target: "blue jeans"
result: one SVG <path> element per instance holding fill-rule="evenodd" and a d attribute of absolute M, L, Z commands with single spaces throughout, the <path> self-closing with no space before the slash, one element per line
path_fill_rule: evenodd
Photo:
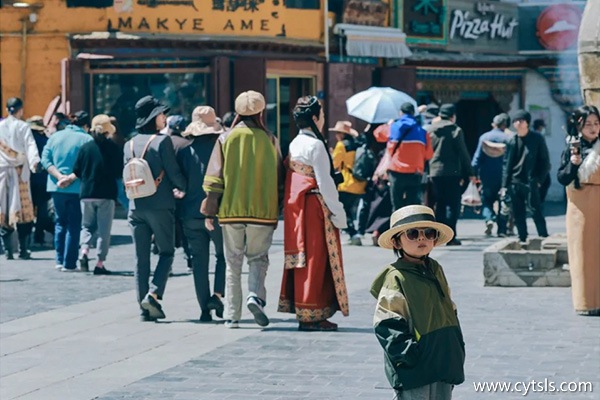
<path fill-rule="evenodd" d="M 55 227 L 54 244 L 56 251 L 56 265 L 62 265 L 68 269 L 75 269 L 77 266 L 78 253 L 82 218 L 79 195 L 70 193 L 58 193 L 54 192 L 52 195 L 55 211 Z"/>
<path fill-rule="evenodd" d="M 497 201 L 500 208 L 500 196 L 499 198 L 500 185 L 487 185 L 483 184 L 481 193 L 482 205 L 482 215 L 486 222 L 489 221 L 497 222 L 498 234 L 506 234 L 507 230 L 507 218 L 500 213 L 496 214 L 494 211 L 494 205 Z"/>

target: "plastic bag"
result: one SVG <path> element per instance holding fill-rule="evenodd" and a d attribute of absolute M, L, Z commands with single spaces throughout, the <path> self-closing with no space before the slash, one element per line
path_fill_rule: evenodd
<path fill-rule="evenodd" d="M 463 206 L 478 207 L 482 205 L 481 197 L 478 189 L 476 183 L 470 182 L 466 190 L 462 195 L 461 199 L 461 203 Z"/>

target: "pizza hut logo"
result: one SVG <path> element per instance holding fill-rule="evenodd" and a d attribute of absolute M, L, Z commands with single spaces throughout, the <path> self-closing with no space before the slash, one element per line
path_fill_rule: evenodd
<path fill-rule="evenodd" d="M 576 45 L 580 25 L 582 16 L 582 11 L 578 6 L 563 4 L 548 6 L 538 17 L 536 25 L 536 35 L 541 45 L 548 50 L 554 50 L 558 51 L 567 49 Z"/>

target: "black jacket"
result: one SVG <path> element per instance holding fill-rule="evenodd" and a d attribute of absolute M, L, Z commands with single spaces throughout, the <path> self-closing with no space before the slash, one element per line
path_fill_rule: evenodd
<path fill-rule="evenodd" d="M 122 152 L 115 143 L 103 136 L 101 136 L 87 143 L 80 147 L 74 166 L 73 173 L 81 180 L 80 195 L 80 199 L 111 199 L 115 200 L 117 196 L 117 185 L 116 180 L 121 178 L 123 169 Z"/>
<path fill-rule="evenodd" d="M 156 138 L 151 142 L 144 157 L 148 163 L 155 179 L 164 171 L 164 176 L 154 195 L 147 197 L 130 200 L 129 205 L 130 210 L 138 209 L 143 210 L 165 210 L 163 209 L 175 210 L 175 199 L 173 195 L 173 187 L 186 192 L 186 180 L 180 169 L 176 159 L 173 143 L 170 137 L 162 134 L 156 134 Z M 144 148 L 152 135 L 139 133 L 127 142 L 124 147 L 124 162 L 126 163 L 132 158 L 141 156 Z M 133 143 L 133 155 L 131 149 L 131 143 Z"/>
<path fill-rule="evenodd" d="M 206 218 L 200 211 L 201 202 L 206 198 L 206 194 L 202 187 L 208 164 L 216 141 L 220 136 L 217 134 L 206 134 L 200 136 L 194 137 L 188 146 L 181 148 L 177 153 L 177 160 L 181 169 L 187 180 L 187 186 L 188 190 L 185 197 L 178 203 L 177 213 L 179 218 Z"/>
<path fill-rule="evenodd" d="M 551 167 L 548 149 L 545 140 L 542 135 L 536 132 L 530 131 L 527 135 L 521 138 L 517 135 L 513 136 L 507 143 L 507 152 L 503 169 L 503 174 L 502 187 L 507 188 L 513 183 L 520 183 L 528 185 L 532 183 L 541 184 L 548 174 Z M 521 146 L 525 146 L 524 147 L 520 153 Z"/>
<path fill-rule="evenodd" d="M 448 120 L 442 120 L 433 124 L 430 128 L 430 135 L 432 147 L 434 152 L 433 156 L 429 162 L 429 173 L 431 177 L 456 177 L 467 178 L 474 175 L 471 165 L 471 160 L 466 146 L 462 129 L 452 122 Z"/>
<path fill-rule="evenodd" d="M 568 186 L 572 182 L 574 182 L 575 188 L 580 188 L 578 177 L 578 172 L 580 165 L 575 165 L 570 162 L 571 152 L 570 148 L 568 146 L 563 152 L 561 158 L 561 163 L 558 170 L 557 177 L 558 181 L 564 186 Z M 582 138 L 580 150 L 582 157 L 583 161 L 591 151 L 594 145 L 599 139 L 591 143 Z"/>

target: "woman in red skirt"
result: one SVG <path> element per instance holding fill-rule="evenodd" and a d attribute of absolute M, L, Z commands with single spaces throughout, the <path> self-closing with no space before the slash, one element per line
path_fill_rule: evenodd
<path fill-rule="evenodd" d="M 308 331 L 337 331 L 337 325 L 327 320 L 339 309 L 344 316 L 348 316 L 348 299 L 343 270 L 339 229 L 346 228 L 346 216 L 342 205 L 338 198 L 331 159 L 321 132 L 324 122 L 324 114 L 321 105 L 315 96 L 307 96 L 299 99 L 294 110 L 294 117 L 300 132 L 290 145 L 287 163 L 287 175 L 284 202 L 284 235 L 285 261 L 283 279 L 278 311 L 283 312 L 295 313 L 299 324 L 299 330 Z"/>

